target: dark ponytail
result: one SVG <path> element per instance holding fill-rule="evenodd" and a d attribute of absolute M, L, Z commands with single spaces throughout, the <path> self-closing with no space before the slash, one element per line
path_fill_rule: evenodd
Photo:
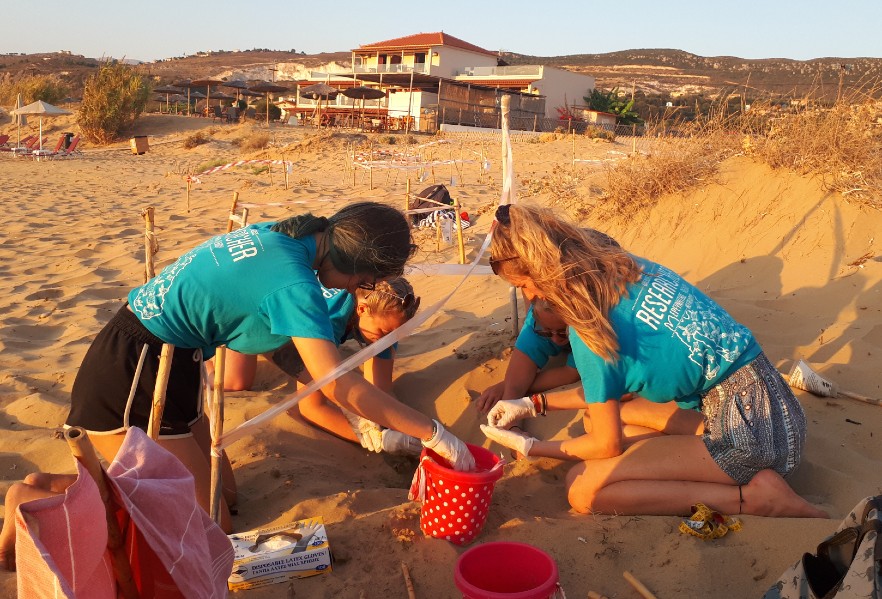
<path fill-rule="evenodd" d="M 417 248 L 412 242 L 409 222 L 399 210 L 376 202 L 357 202 L 343 208 L 329 218 L 315 216 L 309 213 L 288 218 L 273 225 L 270 230 L 281 232 L 293 238 L 301 238 L 319 232 L 327 231 L 328 253 L 335 269 L 344 274 L 363 274 L 372 275 L 378 280 L 401 276 L 406 262 Z"/>
<path fill-rule="evenodd" d="M 329 219 L 325 217 L 317 217 L 309 213 L 301 215 L 293 216 L 278 222 L 270 228 L 273 231 L 281 232 L 293 238 L 301 238 L 306 237 L 314 233 L 325 231 L 329 225 Z"/>

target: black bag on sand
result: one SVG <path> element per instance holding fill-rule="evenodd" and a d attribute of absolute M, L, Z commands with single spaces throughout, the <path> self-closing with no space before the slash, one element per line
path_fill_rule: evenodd
<path fill-rule="evenodd" d="M 869 497 L 860 502 L 841 524 L 835 533 L 819 544 L 815 554 L 805 553 L 801 560 L 788 569 L 764 595 L 764 599 L 879 599 L 882 595 L 882 495 L 874 497 Z"/>
<path fill-rule="evenodd" d="M 421 191 L 414 197 L 409 200 L 408 209 L 412 210 L 437 207 L 437 202 L 452 206 L 453 201 L 446 187 L 442 184 L 437 184 L 426 188 Z M 428 215 L 424 213 L 410 214 L 411 224 L 415 226 Z"/>

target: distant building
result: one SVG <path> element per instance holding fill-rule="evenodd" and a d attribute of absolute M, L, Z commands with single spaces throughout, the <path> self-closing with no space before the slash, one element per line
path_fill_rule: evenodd
<path fill-rule="evenodd" d="M 300 82 L 301 86 L 322 82 L 340 88 L 364 84 L 379 88 L 387 93 L 383 107 L 392 120 L 411 119 L 416 130 L 433 132 L 443 123 L 484 127 L 500 127 L 500 98 L 504 95 L 511 95 L 511 127 L 521 129 L 544 130 L 549 119 L 556 120 L 558 116 L 557 108 L 577 104 L 595 87 L 594 77 L 540 65 L 502 66 L 497 54 L 443 32 L 417 34 L 363 45 L 352 50 L 351 69 L 347 72 L 313 72 Z M 352 101 L 341 94 L 329 105 L 343 107 Z M 361 83 L 343 84 L 343 78 Z"/>

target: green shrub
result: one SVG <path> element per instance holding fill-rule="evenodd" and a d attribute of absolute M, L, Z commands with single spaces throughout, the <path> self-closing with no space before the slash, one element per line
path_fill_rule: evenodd
<path fill-rule="evenodd" d="M 261 99 L 255 103 L 254 107 L 257 115 L 262 115 L 262 118 L 266 119 L 266 99 Z M 269 116 L 270 120 L 277 120 L 281 118 L 281 109 L 274 104 L 270 103 L 269 106 Z"/>
<path fill-rule="evenodd" d="M 198 174 L 202 173 L 209 169 L 227 164 L 227 160 L 223 159 L 215 159 L 199 164 L 196 168 L 194 173 Z"/>
<path fill-rule="evenodd" d="M 0 104 L 14 105 L 19 92 L 25 105 L 39 100 L 52 104 L 60 104 L 68 94 L 68 88 L 54 75 L 33 75 L 16 78 L 6 77 L 0 82 Z"/>
<path fill-rule="evenodd" d="M 150 89 L 148 81 L 127 65 L 117 62 L 105 62 L 96 74 L 90 77 L 85 83 L 82 103 L 77 116 L 77 121 L 86 139 L 94 143 L 105 144 L 115 141 L 123 131 L 129 129 L 144 110 L 149 99 Z"/>

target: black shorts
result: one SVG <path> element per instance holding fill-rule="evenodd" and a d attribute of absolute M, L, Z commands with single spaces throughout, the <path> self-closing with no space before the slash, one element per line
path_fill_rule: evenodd
<path fill-rule="evenodd" d="M 163 341 L 148 331 L 125 304 L 96 337 L 87 352 L 74 382 L 71 395 L 71 409 L 65 424 L 81 427 L 93 434 L 115 434 L 125 431 L 129 426 L 147 429 Z M 173 355 L 160 431 L 162 436 L 181 436 L 190 434 L 190 427 L 201 415 L 201 350 L 175 347 Z M 132 401 L 127 413 L 127 403 L 142 350 L 145 345 L 148 349 Z"/>

